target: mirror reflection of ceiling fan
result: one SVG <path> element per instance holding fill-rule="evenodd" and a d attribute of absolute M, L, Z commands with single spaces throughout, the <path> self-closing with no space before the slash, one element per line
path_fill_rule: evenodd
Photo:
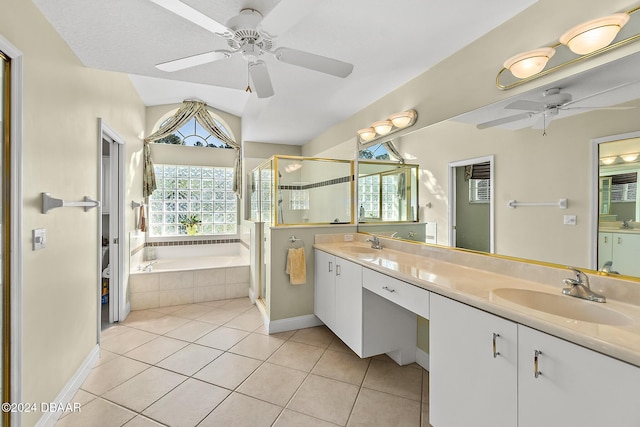
<path fill-rule="evenodd" d="M 546 135 L 546 128 L 552 120 L 558 117 L 560 111 L 567 110 L 581 110 L 585 111 L 594 110 L 622 110 L 634 108 L 635 107 L 585 107 L 573 105 L 587 99 L 602 94 L 600 93 L 591 95 L 575 101 L 570 93 L 562 93 L 560 88 L 552 88 L 544 91 L 542 95 L 542 101 L 517 100 L 505 106 L 505 109 L 520 110 L 525 110 L 525 112 L 518 114 L 482 123 L 477 125 L 477 129 L 484 129 L 499 126 L 518 121 L 532 119 L 536 119 L 531 127 L 534 129 L 543 129 L 543 135 Z"/>
<path fill-rule="evenodd" d="M 254 9 L 242 9 L 238 15 L 232 18 L 224 25 L 214 20 L 179 0 L 149 0 L 177 15 L 194 23 L 226 40 L 230 50 L 217 50 L 160 63 L 155 66 L 162 71 L 173 72 L 225 59 L 234 55 L 239 54 L 247 61 L 249 74 L 258 98 L 267 98 L 273 95 L 274 91 L 266 64 L 261 58 L 267 55 L 271 55 L 281 62 L 344 78 L 350 75 L 353 69 L 353 65 L 349 63 L 319 55 L 286 47 L 275 48 L 274 36 L 269 34 L 265 29 L 270 24 L 277 26 L 278 22 L 267 22 L 279 20 L 282 16 L 271 17 L 273 12 L 263 19 L 262 13 Z M 247 91 L 251 93 L 251 87 L 247 86 Z"/>

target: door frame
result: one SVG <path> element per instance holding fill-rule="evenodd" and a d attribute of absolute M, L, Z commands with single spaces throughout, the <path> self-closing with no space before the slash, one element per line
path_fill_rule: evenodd
<path fill-rule="evenodd" d="M 116 286 L 110 286 L 109 297 L 110 321 L 116 322 L 125 319 L 130 310 L 126 300 L 124 267 L 125 263 L 125 248 L 126 244 L 125 235 L 125 157 L 126 149 L 125 140 L 109 126 L 105 122 L 102 118 L 98 118 L 98 194 L 102 193 L 103 176 L 102 165 L 102 144 L 105 137 L 111 140 L 118 148 L 116 158 L 110 152 L 112 175 L 112 183 L 118 183 L 111 186 L 110 215 L 110 223 L 113 224 L 113 217 L 117 226 L 116 232 L 110 228 L 110 237 L 116 236 L 118 240 L 116 257 L 118 268 L 111 271 L 111 276 L 116 278 Z M 98 279 L 97 290 L 101 289 L 102 269 L 101 243 L 97 249 L 98 271 L 97 275 Z M 97 300 L 98 308 L 97 318 L 98 324 L 98 343 L 100 342 L 101 322 L 101 296 L 99 291 Z M 98 242 L 102 242 L 102 210 L 103 200 L 98 210 Z M 110 258 L 114 255 L 111 249 Z M 115 168 L 117 173 L 113 173 Z M 110 241 L 110 249 L 112 246 Z"/>
<path fill-rule="evenodd" d="M 23 185 L 22 174 L 23 154 L 22 150 L 23 134 L 23 53 L 0 34 L 0 49 L 11 61 L 10 71 L 11 75 L 10 100 L 10 173 L 10 214 L 11 226 L 9 240 L 11 254 L 9 267 L 10 271 L 9 296 L 10 312 L 10 326 L 9 371 L 9 391 L 11 402 L 22 402 L 22 368 L 23 330 L 22 326 L 23 298 L 23 235 L 22 231 L 23 219 Z M 12 425 L 20 425 L 22 416 L 19 412 L 5 413 Z"/>
<path fill-rule="evenodd" d="M 456 235 L 455 231 L 456 221 L 456 168 L 461 166 L 465 166 L 479 163 L 490 162 L 490 178 L 491 182 L 490 191 L 490 213 L 489 226 L 490 248 L 490 253 L 495 253 L 495 214 L 495 202 L 494 155 L 486 156 L 450 162 L 448 165 L 448 197 L 449 201 L 448 208 L 448 236 L 449 246 L 456 247 Z"/>

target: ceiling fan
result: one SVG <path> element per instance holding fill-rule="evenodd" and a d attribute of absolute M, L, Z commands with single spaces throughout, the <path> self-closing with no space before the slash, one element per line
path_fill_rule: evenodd
<path fill-rule="evenodd" d="M 274 48 L 274 36 L 270 35 L 264 28 L 263 16 L 259 11 L 250 8 L 242 9 L 238 15 L 232 18 L 224 25 L 214 20 L 179 0 L 149 0 L 177 15 L 194 23 L 226 40 L 230 50 L 217 50 L 157 64 L 157 68 L 163 71 L 172 72 L 228 58 L 233 55 L 239 54 L 247 61 L 249 73 L 258 98 L 268 98 L 274 94 L 273 88 L 266 64 L 261 58 L 267 55 L 271 55 L 281 62 L 344 78 L 351 74 L 353 68 L 353 64 L 303 51 L 285 47 Z M 251 87 L 247 86 L 247 91 L 251 93 Z"/>
<path fill-rule="evenodd" d="M 525 110 L 526 112 L 482 123 L 477 125 L 477 129 L 484 129 L 532 118 L 538 118 L 531 127 L 534 129 L 542 129 L 546 132 L 546 128 L 551 121 L 557 118 L 561 110 L 621 110 L 633 108 L 634 107 L 587 107 L 573 106 L 577 103 L 601 94 L 610 90 L 588 96 L 578 100 L 574 100 L 571 94 L 561 92 L 561 88 L 551 88 L 544 91 L 542 95 L 542 101 L 517 100 L 507 105 L 504 109 Z"/>

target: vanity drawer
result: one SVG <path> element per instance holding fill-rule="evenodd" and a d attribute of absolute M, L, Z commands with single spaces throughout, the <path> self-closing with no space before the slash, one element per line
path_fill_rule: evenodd
<path fill-rule="evenodd" d="M 429 291 L 372 270 L 365 268 L 363 271 L 363 287 L 368 290 L 375 293 L 396 304 L 427 319 L 429 318 Z"/>

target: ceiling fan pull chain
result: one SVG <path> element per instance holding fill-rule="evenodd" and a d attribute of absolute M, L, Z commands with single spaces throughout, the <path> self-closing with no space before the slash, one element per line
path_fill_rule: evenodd
<path fill-rule="evenodd" d="M 546 114 L 543 113 L 543 136 L 546 136 L 547 135 L 546 130 Z"/>
<path fill-rule="evenodd" d="M 248 84 L 246 90 L 245 88 L 245 92 L 250 93 L 252 93 L 253 92 L 250 86 L 250 79 L 249 68 L 249 64 L 247 67 L 247 78 Z"/>

